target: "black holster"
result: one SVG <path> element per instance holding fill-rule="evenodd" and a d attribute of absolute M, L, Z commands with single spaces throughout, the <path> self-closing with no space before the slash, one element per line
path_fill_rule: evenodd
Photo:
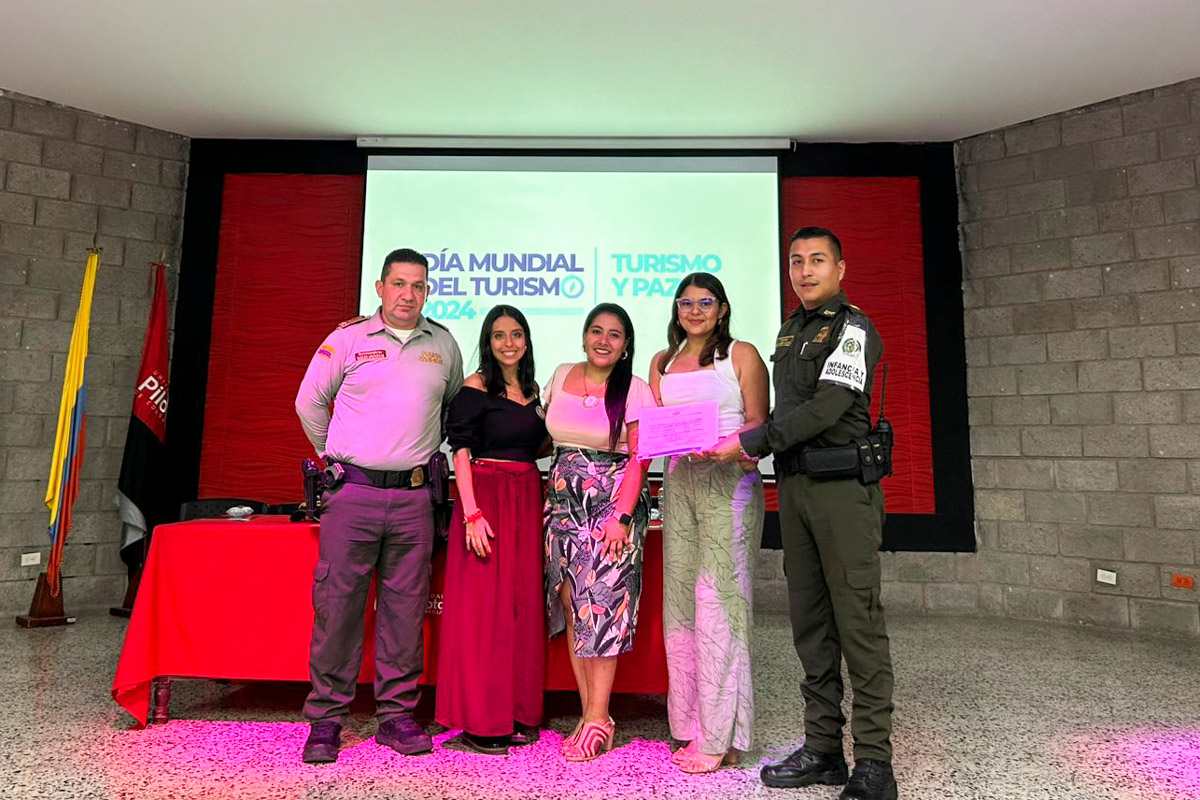
<path fill-rule="evenodd" d="M 320 500 L 323 474 L 314 459 L 304 459 L 301 466 L 304 501 L 301 508 L 291 515 L 291 521 L 314 521 L 318 519 L 321 511 Z"/>
<path fill-rule="evenodd" d="M 878 429 L 874 430 L 855 442 L 858 448 L 860 468 L 860 480 L 864 485 L 868 485 L 880 482 L 883 478 L 891 474 L 893 470 L 892 453 L 892 437 L 889 425 L 887 430 Z"/>
<path fill-rule="evenodd" d="M 860 477 L 858 446 L 854 443 L 846 445 L 820 448 L 812 447 L 804 449 L 797 454 L 796 462 L 798 471 L 818 480 Z"/>
<path fill-rule="evenodd" d="M 884 421 L 878 428 L 846 445 L 820 448 L 805 448 L 787 460 L 788 471 L 799 472 L 817 480 L 857 478 L 865 485 L 877 483 L 892 472 L 892 433 L 890 425 Z"/>
<path fill-rule="evenodd" d="M 439 450 L 431 458 L 428 466 L 429 472 L 429 483 L 433 510 L 435 541 L 448 539 L 452 508 L 452 503 L 450 495 L 450 476 L 449 461 L 445 453 Z"/>

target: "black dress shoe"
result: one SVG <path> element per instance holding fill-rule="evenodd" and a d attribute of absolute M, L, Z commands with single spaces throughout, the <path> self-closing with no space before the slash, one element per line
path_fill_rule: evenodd
<path fill-rule="evenodd" d="M 432 739 L 424 729 L 409 716 L 399 716 L 382 721 L 379 725 L 375 737 L 377 743 L 390 748 L 404 755 L 416 755 L 430 752 L 432 748 Z"/>
<path fill-rule="evenodd" d="M 760 772 L 761 783 L 774 788 L 794 788 L 817 784 L 840 786 L 846 782 L 848 771 L 845 761 L 841 754 L 823 753 L 805 747 L 801 747 L 779 763 L 765 765 Z"/>
<path fill-rule="evenodd" d="M 528 726 L 518 723 L 514 723 L 514 729 L 513 733 L 509 738 L 512 746 L 523 746 L 535 743 L 540 739 L 540 732 L 538 728 Z"/>
<path fill-rule="evenodd" d="M 839 800 L 898 800 L 898 790 L 891 764 L 887 762 L 871 759 L 857 759 L 853 772 L 844 789 L 839 796 Z"/>
<path fill-rule="evenodd" d="M 477 736 L 464 731 L 459 735 L 443 742 L 442 747 L 446 749 L 489 755 L 504 756 L 509 754 L 510 739 L 506 736 L 494 737 Z"/>
<path fill-rule="evenodd" d="M 335 721 L 326 720 L 311 723 L 308 737 L 303 748 L 302 759 L 304 763 L 331 763 L 337 761 L 340 744 L 341 723 Z"/>

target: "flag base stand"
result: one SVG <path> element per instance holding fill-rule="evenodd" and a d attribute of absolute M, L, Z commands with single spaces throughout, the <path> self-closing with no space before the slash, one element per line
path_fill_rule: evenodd
<path fill-rule="evenodd" d="M 62 592 L 57 596 L 52 595 L 46 573 L 42 572 L 38 577 L 29 613 L 25 615 L 20 615 L 15 618 L 18 626 L 24 628 L 35 628 L 57 626 L 72 624 L 76 621 L 76 617 L 64 615 Z"/>
<path fill-rule="evenodd" d="M 131 569 L 129 570 L 127 589 L 124 598 L 120 606 L 109 608 L 109 613 L 113 616 L 127 619 L 131 617 L 133 606 L 138 590 L 141 574 L 141 569 Z"/>

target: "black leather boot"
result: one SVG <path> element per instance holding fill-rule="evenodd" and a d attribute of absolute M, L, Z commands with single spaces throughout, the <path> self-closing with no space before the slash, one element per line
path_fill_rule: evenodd
<path fill-rule="evenodd" d="M 898 789 L 890 763 L 872 759 L 857 759 L 853 772 L 838 800 L 898 800 Z"/>
<path fill-rule="evenodd" d="M 432 748 L 432 739 L 419 724 L 409 716 L 403 715 L 382 721 L 379 725 L 375 737 L 377 743 L 390 748 L 404 755 L 417 755 L 430 752 Z"/>
<path fill-rule="evenodd" d="M 806 747 L 801 747 L 779 763 L 765 765 L 760 772 L 761 783 L 774 788 L 794 788 L 817 784 L 840 786 L 846 782 L 848 772 L 846 763 L 840 753 L 822 753 Z"/>
<path fill-rule="evenodd" d="M 307 764 L 329 763 L 337 761 L 340 744 L 341 725 L 338 721 L 327 720 L 310 723 L 310 732 L 304 746 L 302 760 Z"/>

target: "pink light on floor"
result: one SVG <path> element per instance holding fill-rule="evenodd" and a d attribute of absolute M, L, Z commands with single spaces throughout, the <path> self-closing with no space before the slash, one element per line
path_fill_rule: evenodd
<path fill-rule="evenodd" d="M 531 797 L 620 800 L 642 798 L 680 780 L 720 793 L 758 788 L 757 764 L 701 776 L 683 776 L 671 763 L 668 743 L 622 735 L 619 725 L 617 747 L 591 763 L 569 764 L 561 755 L 562 736 L 558 731 L 543 730 L 541 741 L 500 758 L 451 751 L 439 747 L 452 733 L 438 734 L 433 754 L 405 758 L 373 742 L 373 724 L 352 725 L 343 733 L 343 747 L 337 764 L 318 766 L 302 764 L 299 757 L 308 726 L 301 723 L 178 721 L 140 731 L 115 731 L 102 759 L 90 747 L 71 752 L 77 771 L 100 781 L 109 797 L 266 798 L 307 796 L 317 789 L 347 780 L 369 784 L 381 796 L 524 800 Z"/>
<path fill-rule="evenodd" d="M 1074 776 L 1087 782 L 1114 787 L 1125 787 L 1136 791 L 1134 796 L 1148 800 L 1195 800 L 1200 798 L 1200 728 L 1137 728 L 1125 730 L 1108 730 L 1085 733 L 1073 738 L 1063 750 Z"/>

